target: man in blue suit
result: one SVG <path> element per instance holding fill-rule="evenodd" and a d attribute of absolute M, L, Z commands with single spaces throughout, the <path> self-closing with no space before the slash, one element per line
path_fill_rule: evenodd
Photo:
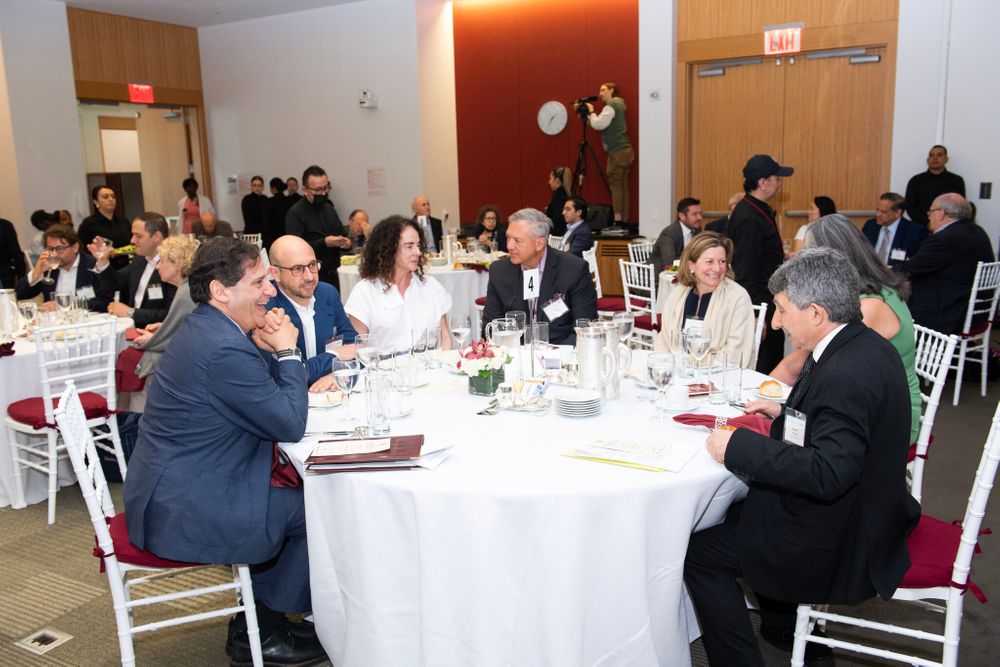
<path fill-rule="evenodd" d="M 905 202 L 902 196 L 893 192 L 888 192 L 881 195 L 875 213 L 875 218 L 868 220 L 862 230 L 884 263 L 893 268 L 913 257 L 921 247 L 928 235 L 926 227 L 906 219 L 903 215 Z"/>
<path fill-rule="evenodd" d="M 567 230 L 563 237 L 561 250 L 582 258 L 583 252 L 592 248 L 594 244 L 592 231 L 587 220 L 587 202 L 580 197 L 574 197 L 566 201 L 563 210 L 563 216 L 567 226 Z"/>
<path fill-rule="evenodd" d="M 276 294 L 256 246 L 238 238 L 211 238 L 197 252 L 187 281 L 196 309 L 184 319 L 158 366 L 151 385 L 125 487 L 126 520 L 130 542 L 163 558 L 194 563 L 251 563 L 254 593 L 265 664 L 314 664 L 326 657 L 309 624 L 290 623 L 285 613 L 309 613 L 311 606 L 303 492 L 297 477 L 271 476 L 277 441 L 298 441 L 304 434 L 307 415 L 306 372 L 296 343 L 298 332 L 284 312 L 266 310 L 267 301 Z M 245 619 L 241 615 L 231 622 L 227 650 L 234 664 L 251 664 Z M 266 360 L 258 353 L 258 346 L 271 353 Z"/>
<path fill-rule="evenodd" d="M 94 284 L 96 275 L 94 271 L 95 259 L 87 254 L 80 254 L 79 238 L 75 230 L 65 225 L 52 225 L 43 234 L 43 244 L 45 248 L 36 264 L 28 275 L 20 277 L 16 286 L 17 299 L 31 299 L 42 293 L 44 301 L 40 309 L 51 311 L 57 309 L 52 297 L 56 293 L 72 292 L 75 296 L 88 298 L 88 302 L 93 302 L 95 295 Z M 53 257 L 58 259 L 58 268 L 51 269 L 48 276 L 54 281 L 48 284 L 42 281 Z"/>
<path fill-rule="evenodd" d="M 356 333 L 343 307 L 338 290 L 333 285 L 319 280 L 320 265 L 311 246 L 298 236 L 284 235 L 275 240 L 270 251 L 271 266 L 270 272 L 278 292 L 268 303 L 268 309 L 282 308 L 299 331 L 298 346 L 305 356 L 310 390 L 325 391 L 332 386 L 331 366 L 334 355 L 325 351 L 328 343 L 339 340 L 342 344 L 336 351 L 336 357 L 344 359 L 353 358 Z"/>

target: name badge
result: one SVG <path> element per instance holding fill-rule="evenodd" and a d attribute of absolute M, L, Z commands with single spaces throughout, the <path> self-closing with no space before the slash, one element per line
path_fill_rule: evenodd
<path fill-rule="evenodd" d="M 558 297 L 553 299 L 544 306 L 543 307 L 543 311 L 546 315 L 549 321 L 552 322 L 570 311 L 569 310 L 562 297 Z"/>
<path fill-rule="evenodd" d="M 161 300 L 164 298 L 162 285 L 157 284 L 153 285 L 149 285 L 147 288 L 147 297 L 151 300 Z"/>
<path fill-rule="evenodd" d="M 335 337 L 324 342 L 324 347 L 325 351 L 329 353 L 336 354 L 336 351 L 343 347 L 343 340 L 342 336 L 335 336 Z"/>
<path fill-rule="evenodd" d="M 805 414 L 796 410 L 787 407 L 784 412 L 784 425 L 783 442 L 802 447 L 804 444 L 807 418 Z"/>
<path fill-rule="evenodd" d="M 538 297 L 540 286 L 540 277 L 538 268 L 523 270 L 523 296 L 524 300 L 529 300 Z"/>
<path fill-rule="evenodd" d="M 689 317 L 684 319 L 683 331 L 694 330 L 692 331 L 700 332 L 704 327 L 704 320 L 699 318 Z"/>
<path fill-rule="evenodd" d="M 88 285 L 80 288 L 76 290 L 76 296 L 80 298 L 84 298 L 91 299 L 95 298 L 95 291 L 92 285 Z"/>
<path fill-rule="evenodd" d="M 890 251 L 890 260 L 897 261 L 906 261 L 907 257 L 905 250 L 901 248 L 897 248 Z"/>

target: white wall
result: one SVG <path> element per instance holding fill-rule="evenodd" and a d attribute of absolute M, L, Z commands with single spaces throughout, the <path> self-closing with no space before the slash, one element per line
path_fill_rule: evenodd
<path fill-rule="evenodd" d="M 964 177 L 968 198 L 978 206 L 977 221 L 986 229 L 996 248 L 1000 225 L 1000 170 L 997 157 L 1000 153 L 1000 131 L 996 119 L 996 110 L 1000 105 L 1000 46 L 993 29 L 1000 21 L 1000 4 L 992 0 L 900 0 L 894 127 L 891 183 L 894 190 L 903 193 L 910 176 L 926 169 L 926 154 L 932 145 L 940 143 L 948 147 L 950 159 L 948 169 Z M 979 182 L 994 182 L 994 194 L 991 200 L 979 200 Z"/>
<path fill-rule="evenodd" d="M 0 214 L 15 223 L 23 246 L 30 237 L 30 212 L 40 209 L 70 209 L 77 221 L 88 212 L 83 154 L 76 112 L 76 103 L 65 4 L 48 0 L 4 0 L 0 5 L 0 48 L 2 52 L 0 82 L 0 152 Z"/>
<path fill-rule="evenodd" d="M 227 194 L 226 176 L 241 173 L 261 173 L 265 178 L 299 176 L 304 168 L 314 163 L 324 167 L 333 182 L 332 197 L 344 221 L 352 208 L 365 208 L 374 221 L 397 211 L 409 215 L 411 199 L 426 187 L 422 173 L 421 102 L 414 0 L 369 0 L 319 9 L 198 29 L 199 35 L 208 139 L 213 171 L 213 199 L 222 218 L 241 228 L 240 195 Z M 366 167 L 385 166 L 388 195 L 368 197 Z M 373 110 L 359 108 L 358 99 L 360 89 L 377 89 L 380 107 Z"/>
<path fill-rule="evenodd" d="M 640 208 L 639 215 L 640 233 L 654 238 L 673 217 L 673 135 L 675 102 L 676 32 L 676 0 L 639 0 L 639 91 L 638 95 L 640 124 L 639 139 L 639 182 Z"/>

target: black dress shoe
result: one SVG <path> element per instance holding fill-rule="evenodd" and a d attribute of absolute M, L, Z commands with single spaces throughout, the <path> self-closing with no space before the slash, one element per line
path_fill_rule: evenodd
<path fill-rule="evenodd" d="M 810 667 L 831 667 L 836 664 L 832 648 L 824 644 L 810 643 L 806 644 L 805 664 Z M 785 629 L 781 630 L 773 630 L 761 625 L 760 635 L 768 644 L 782 651 L 791 652 L 794 644 L 794 631 Z M 813 635 L 825 638 L 825 633 L 814 628 Z"/>
<path fill-rule="evenodd" d="M 287 630 L 298 639 L 315 641 L 318 646 L 318 638 L 316 634 L 315 627 L 312 622 L 304 621 L 293 621 L 287 617 L 279 626 Z"/>
<path fill-rule="evenodd" d="M 279 627 L 261 644 L 264 666 L 269 667 L 306 667 L 319 664 L 329 659 L 318 642 L 297 637 L 284 627 Z M 233 638 L 230 651 L 231 667 L 242 667 L 252 665 L 252 657 L 248 637 L 245 632 L 237 632 Z"/>

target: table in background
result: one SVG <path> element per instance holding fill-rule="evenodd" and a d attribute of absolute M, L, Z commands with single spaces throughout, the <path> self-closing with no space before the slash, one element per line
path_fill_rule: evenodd
<path fill-rule="evenodd" d="M 7 406 L 14 402 L 42 394 L 41 380 L 36 349 L 33 339 L 17 338 L 14 345 L 15 355 L 0 358 L 0 404 L 3 408 L 5 418 Z M 13 464 L 11 458 L 7 427 L 0 428 L 0 508 L 11 504 L 14 492 Z M 25 487 L 25 498 L 27 505 L 47 500 L 48 489 L 46 474 L 25 467 L 22 471 Z M 75 479 L 69 461 L 64 459 L 59 463 L 59 487 L 75 484 Z M 125 346 L 124 333 L 126 328 L 133 326 L 131 318 L 118 318 L 118 352 Z"/>
<path fill-rule="evenodd" d="M 467 378 L 441 373 L 415 395 L 416 409 L 411 416 L 393 421 L 393 434 L 424 433 L 429 442 L 454 443 L 452 455 L 436 470 L 304 476 L 313 609 L 317 632 L 334 665 L 474 664 L 478 665 L 689 664 L 689 644 L 699 633 L 683 584 L 683 560 L 691 532 L 720 522 L 730 504 L 744 495 L 747 487 L 706 454 L 706 429 L 649 421 L 653 406 L 637 399 L 633 381 L 624 380 L 621 399 L 606 403 L 600 417 L 577 419 L 504 412 L 497 416 L 475 416 L 487 399 L 468 395 Z M 559 454 L 573 444 L 604 433 L 640 437 L 656 434 L 699 446 L 698 452 L 680 473 L 654 472 L 563 457 Z M 299 467 L 313 445 L 305 441 L 284 447 Z M 444 396 L 434 387 L 457 377 L 454 390 Z M 717 413 L 736 414 L 730 407 L 717 405 Z"/>
<path fill-rule="evenodd" d="M 474 303 L 476 298 L 486 295 L 489 273 L 485 270 L 480 272 L 470 269 L 454 269 L 448 266 L 442 267 L 430 266 L 425 274 L 433 277 L 440 282 L 452 297 L 452 307 L 448 315 L 467 315 L 471 317 L 473 332 L 479 332 L 478 315 Z M 351 292 L 360 280 L 357 265 L 341 265 L 338 269 L 342 302 L 346 304 Z"/>
<path fill-rule="evenodd" d="M 667 297 L 674 288 L 682 287 L 679 283 L 675 281 L 676 273 L 662 272 L 658 276 L 657 295 L 657 313 L 658 321 L 662 316 Z"/>

